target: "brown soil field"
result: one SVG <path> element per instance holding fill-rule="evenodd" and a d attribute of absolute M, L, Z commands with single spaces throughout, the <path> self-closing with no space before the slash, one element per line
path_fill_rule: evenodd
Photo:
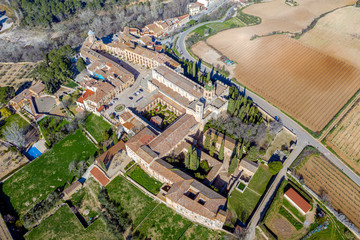
<path fill-rule="evenodd" d="M 345 215 L 353 223 L 359 228 L 360 226 L 360 215 L 358 214 L 360 211 L 360 187 L 358 186 L 348 178 L 337 168 L 328 161 L 325 157 L 314 154 L 302 161 L 306 161 L 295 172 L 302 175 L 305 184 L 320 197 L 325 192 L 330 198 L 330 203 L 334 209 L 339 211 Z"/>
<path fill-rule="evenodd" d="M 17 152 L 8 151 L 8 148 L 2 143 L 0 143 L 0 179 L 2 178 L 11 172 L 24 164 L 28 161 L 25 157 Z"/>
<path fill-rule="evenodd" d="M 205 42 L 206 41 L 200 41 L 191 47 L 191 51 L 196 55 L 201 57 L 202 60 L 220 69 L 222 69 L 224 66 L 226 70 L 230 72 L 230 76 L 228 77 L 232 78 L 232 74 L 236 67 L 236 64 L 230 66 L 226 64 L 222 61 L 220 60 L 221 56 L 221 54 L 219 53 Z"/>
<path fill-rule="evenodd" d="M 284 217 L 277 213 L 276 214 L 272 220 L 268 223 L 268 226 L 280 240 L 293 239 L 294 239 L 294 235 L 298 235 L 297 232 L 298 232 L 292 224 Z M 299 235 L 300 237 L 303 235 Z"/>
<path fill-rule="evenodd" d="M 354 1 L 345 1 L 335 0 L 327 1 L 323 0 L 319 1 L 311 0 L 298 1 L 300 5 L 296 7 L 291 7 L 279 0 L 252 5 L 245 9 L 243 12 L 261 17 L 263 22 L 259 25 L 227 30 L 210 37 L 206 42 L 211 46 L 229 58 L 235 60 L 238 64 L 234 72 L 236 79 L 244 85 L 257 93 L 298 120 L 304 125 L 314 131 L 321 131 L 347 101 L 360 87 L 360 72 L 357 68 L 342 60 L 326 54 L 322 52 L 314 46 L 306 45 L 300 41 L 291 38 L 285 35 L 277 35 L 249 40 L 254 34 L 262 35 L 277 31 L 299 32 L 310 24 L 313 19 L 324 13 L 339 7 L 354 3 Z M 200 52 L 198 56 L 202 59 L 204 54 Z"/>
<path fill-rule="evenodd" d="M 348 164 L 356 171 L 360 174 L 360 102 L 357 102 L 354 106 L 346 115 L 341 121 L 332 131 L 326 138 L 326 143 Z"/>
<path fill-rule="evenodd" d="M 339 9 L 331 13 L 320 19 L 313 29 L 303 35 L 300 39 L 301 42 L 316 48 L 325 53 L 348 62 L 358 68 L 360 68 L 360 13 L 359 9 L 351 6 L 349 7 Z"/>
<path fill-rule="evenodd" d="M 8 86 L 12 86 L 17 90 L 24 82 L 31 81 L 33 80 L 32 76 L 32 72 L 34 68 L 36 63 L 31 63 L 28 62 L 24 63 L 0 63 L 0 87 Z"/>

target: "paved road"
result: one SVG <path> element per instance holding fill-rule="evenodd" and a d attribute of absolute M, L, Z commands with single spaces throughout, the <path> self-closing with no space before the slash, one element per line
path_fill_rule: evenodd
<path fill-rule="evenodd" d="M 278 185 L 284 177 L 288 168 L 301 152 L 306 145 L 311 145 L 318 149 L 322 153 L 336 166 L 340 169 L 360 187 L 360 177 L 356 174 L 339 159 L 334 155 L 322 144 L 305 130 L 298 124 L 278 109 L 268 102 L 254 93 L 238 85 L 237 86 L 240 91 L 245 91 L 246 95 L 252 99 L 257 105 L 273 117 L 278 116 L 284 126 L 294 133 L 297 137 L 297 145 L 296 147 L 284 164 L 284 168 L 280 171 L 273 183 L 268 190 L 266 195 L 254 214 L 249 224 L 248 232 L 249 230 L 248 239 L 253 239 L 255 236 L 255 228 L 264 213 L 266 206 L 276 190 Z M 223 22 L 226 16 L 223 19 L 216 21 L 202 23 L 191 28 L 184 32 L 179 34 L 179 38 L 177 42 L 177 48 L 180 54 L 185 58 L 189 60 L 196 61 L 186 50 L 185 41 L 186 36 L 197 27 L 214 22 Z M 201 71 L 209 72 L 212 70 L 204 65 L 201 66 Z M 229 11 L 226 15 L 230 14 L 230 9 Z"/>

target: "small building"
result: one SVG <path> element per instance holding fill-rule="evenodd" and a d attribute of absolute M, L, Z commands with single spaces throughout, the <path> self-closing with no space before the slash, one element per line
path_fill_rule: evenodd
<path fill-rule="evenodd" d="M 106 173 L 97 166 L 95 165 L 90 172 L 91 174 L 95 179 L 96 180 L 103 186 L 106 186 L 110 181 L 111 180 L 107 177 Z"/>
<path fill-rule="evenodd" d="M 240 161 L 239 168 L 240 172 L 243 171 L 243 175 L 246 175 L 248 177 L 252 177 L 256 172 L 259 166 L 258 165 L 258 164 L 252 161 L 246 160 L 248 159 L 244 159 Z"/>
<path fill-rule="evenodd" d="M 81 182 L 77 180 L 68 187 L 63 191 L 64 195 L 64 200 L 70 199 L 72 195 L 80 189 L 82 188 L 83 184 Z"/>
<path fill-rule="evenodd" d="M 152 118 L 151 116 L 150 122 L 154 124 L 156 127 L 161 128 L 163 123 L 163 119 L 159 116 L 153 116 Z"/>
<path fill-rule="evenodd" d="M 195 15 L 199 13 L 205 8 L 204 5 L 204 4 L 197 2 L 192 2 L 194 3 L 190 3 L 188 6 L 189 15 L 191 16 Z"/>
<path fill-rule="evenodd" d="M 304 215 L 311 209 L 311 205 L 293 188 L 291 187 L 285 192 L 284 197 Z"/>

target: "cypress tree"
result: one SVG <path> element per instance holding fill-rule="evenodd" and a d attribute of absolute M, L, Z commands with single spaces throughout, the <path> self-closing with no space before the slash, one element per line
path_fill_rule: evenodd
<path fill-rule="evenodd" d="M 238 161 L 236 155 L 232 158 L 230 165 L 229 166 L 228 172 L 229 174 L 233 174 L 238 166 Z"/>
<path fill-rule="evenodd" d="M 200 163 L 196 153 L 195 149 L 193 149 L 190 157 L 190 169 L 194 171 L 198 169 L 199 167 L 199 165 Z"/>
<path fill-rule="evenodd" d="M 235 110 L 235 100 L 231 98 L 230 98 L 228 102 L 228 107 L 227 109 L 229 114 L 232 115 L 233 115 L 233 114 Z"/>
<path fill-rule="evenodd" d="M 192 146 L 190 146 L 188 150 L 188 152 L 186 156 L 185 157 L 185 167 L 188 168 L 190 167 L 190 160 L 192 153 L 193 149 L 192 151 Z"/>
<path fill-rule="evenodd" d="M 211 74 L 210 71 L 207 75 L 207 78 L 206 83 L 208 83 L 211 79 L 210 80 L 211 76 Z"/>
<path fill-rule="evenodd" d="M 191 63 L 193 64 L 192 73 L 193 78 L 197 77 L 196 76 L 196 63 L 195 62 Z"/>
<path fill-rule="evenodd" d="M 206 134 L 204 145 L 204 147 L 206 150 L 210 150 L 211 139 L 211 135 L 209 134 L 210 133 Z"/>
<path fill-rule="evenodd" d="M 224 158 L 224 151 L 225 139 L 225 137 L 222 141 L 218 157 L 218 159 L 222 161 Z"/>

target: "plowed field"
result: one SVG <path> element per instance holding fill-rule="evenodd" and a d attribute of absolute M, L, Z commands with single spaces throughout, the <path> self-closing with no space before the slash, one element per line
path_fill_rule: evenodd
<path fill-rule="evenodd" d="M 330 203 L 335 210 L 338 210 L 345 215 L 353 223 L 359 228 L 360 226 L 360 187 L 358 186 L 343 174 L 339 169 L 334 166 L 324 157 L 316 155 L 311 155 L 304 165 L 299 168 L 296 172 L 302 175 L 305 183 L 307 186 L 320 196 L 324 191 L 330 198 Z"/>
<path fill-rule="evenodd" d="M 261 17 L 263 22 L 259 25 L 223 31 L 208 39 L 207 43 L 230 59 L 235 60 L 238 64 L 234 72 L 236 79 L 243 84 L 289 114 L 304 125 L 313 131 L 321 131 L 326 125 L 360 87 L 360 71 L 348 61 L 336 58 L 310 45 L 306 45 L 285 35 L 276 35 L 249 40 L 254 34 L 261 35 L 267 34 L 273 31 L 283 31 L 298 32 L 310 24 L 313 19 L 324 13 L 334 9 L 355 2 L 353 1 L 327 0 L 307 0 L 299 1 L 299 7 L 289 7 L 282 1 L 276 0 L 271 2 L 253 5 L 245 9 L 243 12 Z"/>
<path fill-rule="evenodd" d="M 347 114 L 327 138 L 327 144 L 343 159 L 360 174 L 360 102 L 358 102 Z"/>

